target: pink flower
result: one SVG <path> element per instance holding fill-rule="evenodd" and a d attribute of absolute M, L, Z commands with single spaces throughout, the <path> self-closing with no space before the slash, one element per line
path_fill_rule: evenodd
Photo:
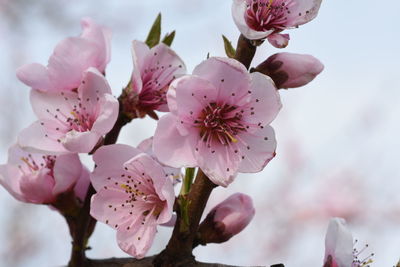
<path fill-rule="evenodd" d="M 348 228 L 344 219 L 340 218 L 331 218 L 326 235 L 325 244 L 325 250 L 324 267 L 357 267 L 368 266 L 372 261 L 371 257 L 375 254 L 371 254 L 363 259 L 359 259 L 360 254 L 365 250 L 363 249 L 359 251 L 357 249 L 353 249 L 354 244 L 352 235 Z M 369 246 L 367 244 L 365 248 Z"/>
<path fill-rule="evenodd" d="M 256 70 L 269 76 L 273 79 L 278 89 L 279 88 L 294 88 L 303 86 L 314 80 L 314 78 L 322 72 L 324 68 L 324 66 L 319 60 L 312 56 L 308 55 L 289 53 L 278 53 L 271 56 L 265 61 L 258 66 L 257 66 Z"/>
<path fill-rule="evenodd" d="M 226 58 L 210 58 L 195 68 L 193 75 L 181 77 L 172 83 L 167 95 L 169 109 L 171 113 L 163 116 L 158 123 L 153 142 L 153 150 L 158 159 L 165 164 L 174 167 L 200 167 L 209 178 L 216 184 L 226 186 L 232 182 L 237 172 L 260 172 L 275 155 L 276 142 L 273 129 L 268 125 L 276 116 L 281 107 L 280 98 L 272 81 L 266 76 L 257 72 L 249 74 L 244 66 L 235 60 Z"/>
<path fill-rule="evenodd" d="M 110 60 L 110 50 L 111 32 L 108 28 L 98 25 L 90 18 L 84 18 L 81 22 L 83 31 L 80 37 L 70 37 L 60 42 L 56 47 L 53 53 L 49 59 L 47 67 L 37 63 L 28 64 L 21 67 L 17 70 L 17 76 L 22 82 L 34 89 L 46 92 L 51 92 L 70 91 L 76 89 L 80 84 L 84 73 L 89 67 L 93 67 L 104 73 L 106 65 Z"/>
<path fill-rule="evenodd" d="M 85 72 L 82 82 L 78 89 L 78 93 L 72 92 L 42 92 L 34 90 L 31 91 L 31 102 L 34 113 L 40 119 L 21 132 L 18 138 L 19 145 L 26 150 L 48 153 L 83 153 L 90 152 L 99 141 L 101 137 L 111 130 L 118 116 L 118 102 L 111 94 L 111 90 L 104 76 L 95 69 L 92 68 Z"/>
<path fill-rule="evenodd" d="M 233 0 L 232 13 L 234 21 L 242 34 L 247 38 L 251 40 L 263 39 L 273 34 L 278 34 L 282 31 L 289 28 L 295 28 L 312 20 L 317 16 L 322 0 Z"/>
<path fill-rule="evenodd" d="M 97 192 L 92 198 L 91 207 L 91 215 L 98 220 L 109 225 L 117 230 L 117 240 L 120 248 L 129 254 L 137 258 L 143 258 L 153 242 L 157 225 L 170 221 L 172 214 L 172 210 L 175 197 L 173 187 L 171 181 L 160 165 L 148 155 L 135 148 L 125 145 L 116 144 L 102 147 L 97 150 L 93 157 L 97 166 L 91 176 L 92 183 Z"/>
<path fill-rule="evenodd" d="M 124 91 L 125 95 L 122 100 L 124 112 L 133 116 L 143 117 L 147 113 L 155 110 L 162 111 L 168 111 L 166 100 L 166 92 L 172 80 L 186 73 L 186 68 L 183 62 L 175 52 L 166 45 L 161 43 L 150 49 L 145 43 L 135 40 L 132 44 L 132 49 L 134 69 L 130 86 Z"/>
<path fill-rule="evenodd" d="M 32 154 L 24 151 L 16 145 L 9 148 L 8 163 L 0 166 L 0 184 L 12 195 L 18 200 L 29 203 L 44 204 L 50 204 L 56 201 L 58 195 L 66 192 L 72 189 L 77 184 L 79 184 L 79 190 L 83 191 L 85 184 L 85 177 L 87 177 L 88 171 L 82 165 L 77 154 L 69 154 L 57 156 L 53 155 L 37 154 Z"/>
<path fill-rule="evenodd" d="M 243 230 L 251 221 L 255 215 L 255 211 L 251 197 L 241 193 L 235 193 L 212 209 L 209 213 L 206 218 L 201 224 L 199 228 L 199 232 L 202 240 L 202 244 L 213 243 L 221 243 L 226 241 Z"/>
<path fill-rule="evenodd" d="M 175 168 L 165 165 L 158 161 L 158 160 L 154 154 L 153 149 L 153 136 L 142 141 L 137 147 L 140 150 L 145 153 L 149 155 L 160 164 L 163 168 L 166 174 L 170 177 L 174 184 L 175 184 L 183 177 L 181 168 Z"/>

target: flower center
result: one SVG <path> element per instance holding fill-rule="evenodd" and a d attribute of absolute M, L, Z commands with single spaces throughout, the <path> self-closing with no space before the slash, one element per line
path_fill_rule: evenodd
<path fill-rule="evenodd" d="M 24 169 L 22 165 L 18 165 L 19 169 L 26 175 L 26 171 L 33 173 L 43 168 L 45 168 L 49 170 L 51 176 L 53 176 L 53 170 L 56 158 L 56 156 L 48 155 L 44 155 L 42 156 L 42 160 L 40 162 L 36 162 L 36 160 L 32 157 L 31 153 L 30 155 L 29 153 L 27 157 L 20 157 L 21 161 L 26 165 L 24 165 Z"/>
<path fill-rule="evenodd" d="M 235 143 L 239 141 L 235 137 L 239 132 L 246 131 L 246 129 L 241 120 L 243 112 L 239 111 L 237 107 L 228 104 L 224 104 L 220 105 L 215 102 L 211 103 L 201 112 L 199 117 L 194 121 L 194 125 L 200 129 L 200 136 L 204 142 L 209 144 L 213 141 L 217 141 L 224 145 L 227 145 L 232 142 Z"/>
<path fill-rule="evenodd" d="M 291 13 L 290 8 L 294 5 L 293 0 L 252 0 L 247 6 L 245 17 L 246 22 L 251 29 L 258 31 L 267 31 L 272 30 L 281 31 L 285 29 L 287 24 L 288 19 L 287 15 Z"/>

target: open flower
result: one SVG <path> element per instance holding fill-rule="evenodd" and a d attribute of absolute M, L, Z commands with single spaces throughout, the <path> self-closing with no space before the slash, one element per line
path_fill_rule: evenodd
<path fill-rule="evenodd" d="M 104 76 L 95 69 L 91 68 L 84 73 L 84 77 L 77 93 L 73 92 L 42 92 L 34 90 L 31 91 L 31 102 L 34 112 L 39 120 L 21 132 L 18 138 L 18 144 L 26 150 L 57 154 L 74 152 L 75 153 L 83 153 L 90 152 L 95 146 L 99 142 L 100 138 L 111 130 L 118 116 L 118 102 L 111 94 L 111 90 Z"/>
<path fill-rule="evenodd" d="M 135 117 L 135 116 L 142 117 L 147 113 L 151 114 L 154 110 L 163 111 L 168 111 L 166 96 L 166 92 L 171 82 L 176 78 L 186 73 L 186 68 L 183 62 L 175 52 L 165 44 L 161 43 L 150 49 L 145 43 L 136 40 L 132 42 L 132 49 L 134 68 L 130 85 L 125 89 L 123 99 L 122 97 L 123 110 L 127 115 Z"/>
<path fill-rule="evenodd" d="M 171 113 L 163 116 L 158 123 L 153 142 L 153 150 L 158 159 L 165 164 L 174 167 L 200 167 L 209 178 L 216 184 L 226 186 L 232 182 L 237 172 L 260 172 L 275 155 L 276 142 L 274 132 L 269 123 L 274 119 L 281 107 L 280 98 L 273 83 L 270 78 L 257 72 L 249 74 L 244 66 L 235 60 L 226 58 L 210 58 L 196 67 L 192 75 L 179 78 L 172 83 L 167 94 L 168 104 Z"/>
<path fill-rule="evenodd" d="M 56 47 L 53 53 L 49 59 L 47 67 L 37 63 L 28 64 L 21 67 L 17 70 L 17 76 L 22 82 L 34 89 L 46 92 L 51 92 L 70 91 L 78 88 L 82 80 L 84 73 L 89 67 L 93 67 L 104 73 L 106 66 L 110 60 L 110 50 L 111 32 L 108 28 L 98 25 L 90 18 L 84 18 L 81 22 L 83 31 L 80 37 L 70 37 L 60 42 Z"/>
<path fill-rule="evenodd" d="M 161 165 L 148 155 L 135 148 L 125 145 L 116 144 L 116 145 L 103 146 L 96 151 L 93 158 L 97 166 L 91 176 L 92 183 L 97 192 L 92 198 L 91 207 L 91 215 L 98 220 L 109 225 L 117 230 L 117 239 L 119 247 L 129 254 L 137 258 L 143 258 L 153 242 L 156 231 L 157 225 L 169 222 L 172 216 L 172 210 L 175 197 L 171 180 L 168 178 Z"/>
<path fill-rule="evenodd" d="M 8 163 L 0 166 L 0 184 L 12 195 L 18 200 L 25 202 L 39 204 L 51 204 L 56 201 L 57 196 L 70 190 L 74 189 L 76 196 L 82 199 L 80 192 L 86 193 L 88 183 L 87 182 L 88 171 L 82 165 L 77 154 L 69 154 L 56 156 L 54 155 L 36 154 L 26 152 L 16 145 L 9 148 Z"/>
<path fill-rule="evenodd" d="M 277 88 L 295 88 L 303 86 L 310 82 L 323 71 L 324 65 L 316 58 L 310 55 L 289 53 L 285 52 L 286 53 L 278 53 L 271 56 L 265 61 L 255 68 L 256 70 L 271 77 L 274 81 Z"/>
<path fill-rule="evenodd" d="M 235 235 L 241 232 L 251 221 L 255 215 L 255 211 L 251 197 L 241 193 L 235 193 L 220 203 L 211 210 L 199 227 L 199 233 L 201 237 L 200 243 L 204 245 L 208 243 L 220 243 L 225 242 Z"/>
<path fill-rule="evenodd" d="M 375 254 L 371 254 L 364 258 L 360 258 L 360 254 L 365 250 L 363 249 L 359 251 L 353 247 L 356 242 L 353 242 L 353 238 L 351 233 L 346 224 L 345 220 L 341 218 L 331 218 L 326 235 L 325 244 L 325 250 L 324 267 L 367 267 L 372 261 L 371 257 Z M 369 246 L 366 244 L 365 248 Z"/>
<path fill-rule="evenodd" d="M 282 47 L 286 46 L 289 39 L 289 35 L 281 35 L 280 32 L 286 29 L 297 27 L 310 21 L 317 16 L 322 0 L 233 0 L 232 13 L 235 23 L 243 35 L 247 38 L 251 40 L 263 39 L 267 37 L 271 38 L 270 43 L 277 47 Z"/>

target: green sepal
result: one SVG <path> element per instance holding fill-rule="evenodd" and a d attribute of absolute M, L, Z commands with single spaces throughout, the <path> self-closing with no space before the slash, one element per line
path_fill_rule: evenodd
<path fill-rule="evenodd" d="M 168 34 L 166 34 L 162 41 L 162 43 L 166 44 L 167 46 L 171 46 L 173 41 L 175 37 L 175 29 L 174 31 Z"/>
<path fill-rule="evenodd" d="M 145 43 L 151 48 L 155 46 L 160 43 L 161 33 L 161 13 L 159 13 L 151 28 L 146 40 Z"/>
<path fill-rule="evenodd" d="M 235 48 L 234 48 L 229 40 L 223 35 L 222 36 L 224 42 L 224 46 L 226 55 L 230 58 L 234 58 L 236 53 L 236 52 Z"/>

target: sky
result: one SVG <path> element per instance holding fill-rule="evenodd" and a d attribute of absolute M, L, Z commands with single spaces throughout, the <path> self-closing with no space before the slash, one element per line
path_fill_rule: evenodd
<path fill-rule="evenodd" d="M 368 253 L 375 253 L 373 266 L 393 266 L 399 257 L 400 237 L 400 199 L 398 192 L 400 177 L 398 162 L 400 157 L 399 120 L 400 81 L 397 77 L 400 67 L 400 46 L 398 14 L 400 2 L 394 0 L 386 1 L 380 6 L 373 0 L 324 0 L 317 19 L 299 28 L 290 30 L 291 41 L 287 48 L 279 50 L 265 44 L 259 48 L 253 64 L 257 65 L 273 54 L 281 51 L 314 55 L 326 66 L 324 72 L 308 85 L 302 88 L 280 91 L 284 107 L 273 124 L 278 142 L 277 156 L 261 173 L 254 175 L 240 175 L 234 183 L 226 189 L 219 188 L 213 193 L 208 210 L 225 197 L 238 191 L 251 195 L 255 203 L 257 213 L 252 223 L 239 235 L 223 245 L 211 245 L 196 249 L 195 253 L 199 260 L 241 265 L 265 265 L 282 262 L 289 266 L 321 266 L 324 254 L 324 236 L 330 217 L 342 215 L 346 218 L 355 238 L 359 239 L 359 245 L 369 244 Z M 28 101 L 29 89 L 15 78 L 15 69 L 24 64 L 34 62 L 45 64 L 55 45 L 65 37 L 80 35 L 80 18 L 88 16 L 113 29 L 112 60 L 107 69 L 107 76 L 116 97 L 128 81 L 132 70 L 130 44 L 133 39 L 144 40 L 151 24 L 158 13 L 163 12 L 163 32 L 178 31 L 172 47 L 186 63 L 189 72 L 208 56 L 224 56 L 221 34 L 226 35 L 234 44 L 239 35 L 231 17 L 231 0 L 175 0 L 121 1 L 92 0 L 83 2 L 75 0 L 46 1 L 0 0 L 0 80 L 0 163 L 7 162 L 7 148 L 15 141 L 17 133 L 34 120 Z M 0 239 L 12 241 L 0 246 L 0 266 L 44 266 L 63 265 L 69 260 L 69 238 L 63 217 L 45 207 L 19 203 L 0 187 Z M 90 257 L 126 256 L 115 244 L 115 231 L 99 223 L 90 244 L 93 249 L 88 253 Z M 120 143 L 135 145 L 153 134 L 156 123 L 149 119 L 134 121 L 121 132 Z M 158 253 L 167 242 L 170 229 L 161 229 L 156 241 L 149 254 Z M 90 158 L 85 157 L 85 162 L 91 166 Z"/>

